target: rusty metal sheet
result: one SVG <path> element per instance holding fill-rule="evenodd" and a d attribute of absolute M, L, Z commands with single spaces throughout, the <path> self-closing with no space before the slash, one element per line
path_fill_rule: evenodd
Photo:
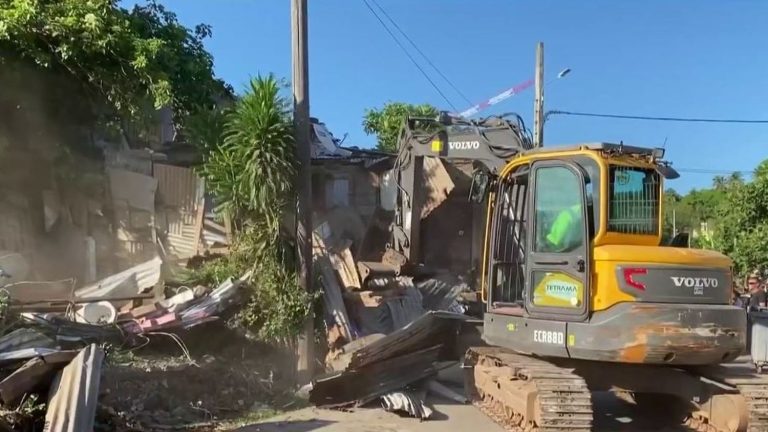
<path fill-rule="evenodd" d="M 435 157 L 425 157 L 424 162 L 422 176 L 425 186 L 424 192 L 425 196 L 421 214 L 422 219 L 426 218 L 432 211 L 448 198 L 448 196 L 455 187 L 454 183 L 445 167 L 440 159 Z"/>
<path fill-rule="evenodd" d="M 57 374 L 51 386 L 45 420 L 44 432 L 84 432 L 93 430 L 98 399 L 101 369 L 104 357 L 104 351 L 96 345 L 92 344 L 85 348 L 61 371 Z"/>

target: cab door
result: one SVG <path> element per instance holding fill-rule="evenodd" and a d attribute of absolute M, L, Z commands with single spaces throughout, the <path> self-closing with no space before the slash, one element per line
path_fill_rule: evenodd
<path fill-rule="evenodd" d="M 588 234 L 588 204 L 585 186 L 585 174 L 581 167 L 571 162 L 554 160 L 535 162 L 531 168 L 531 192 L 529 196 L 528 215 L 530 239 L 526 245 L 526 295 L 525 304 L 528 315 L 534 318 L 551 319 L 566 321 L 582 321 L 587 319 L 589 311 L 590 240 Z"/>

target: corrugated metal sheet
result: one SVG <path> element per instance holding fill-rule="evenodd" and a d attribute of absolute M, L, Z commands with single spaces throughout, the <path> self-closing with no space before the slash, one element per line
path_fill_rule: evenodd
<path fill-rule="evenodd" d="M 202 228 L 200 219 L 204 197 L 204 182 L 194 173 L 193 169 L 168 165 L 156 164 L 154 168 L 154 176 L 158 182 L 158 200 L 165 220 L 162 228 L 166 237 L 166 248 L 169 254 L 173 255 L 179 259 L 188 259 L 196 254 Z"/>
<path fill-rule="evenodd" d="M 45 421 L 44 432 L 85 432 L 92 431 L 94 427 L 100 381 L 101 368 L 105 353 L 96 345 L 92 344 L 81 351 L 62 371 L 57 374 L 51 387 Z"/>
<path fill-rule="evenodd" d="M 393 326 L 393 329 L 398 329 L 406 326 L 417 319 L 426 312 L 422 305 L 422 295 L 412 284 L 410 278 L 400 278 L 405 280 L 398 281 L 402 285 L 406 285 L 404 296 L 387 301 L 387 306 L 389 309 Z"/>
<path fill-rule="evenodd" d="M 400 355 L 447 341 L 454 338 L 460 326 L 461 322 L 469 318 L 465 315 L 442 311 L 431 311 L 426 313 L 406 327 L 398 329 L 385 337 L 377 340 L 369 345 L 362 348 L 353 353 L 348 368 L 356 369 L 366 365 L 389 359 Z"/>
<path fill-rule="evenodd" d="M 80 289 L 75 292 L 75 296 L 79 298 L 87 298 L 100 297 L 109 295 L 120 296 L 129 296 L 137 294 L 156 285 L 160 281 L 161 273 L 162 259 L 158 256 L 150 260 L 116 274 L 110 276 Z"/>
<path fill-rule="evenodd" d="M 47 348 L 52 349 L 57 347 L 55 341 L 51 338 L 38 330 L 30 328 L 20 328 L 5 335 L 0 338 L 0 353 L 4 353 L 29 348 Z"/>
<path fill-rule="evenodd" d="M 153 176 L 158 180 L 158 198 L 163 205 L 176 207 L 187 212 L 194 212 L 197 208 L 200 196 L 198 195 L 199 185 L 202 181 L 197 176 L 192 169 L 188 168 L 161 164 L 155 164 Z"/>
<path fill-rule="evenodd" d="M 417 283 L 416 286 L 423 296 L 423 305 L 426 309 L 433 310 L 443 310 L 460 313 L 463 313 L 465 309 L 463 305 L 459 304 L 458 299 L 461 293 L 470 291 L 469 285 L 450 274 L 443 274 Z"/>
<path fill-rule="evenodd" d="M 438 362 L 442 345 L 434 343 L 432 347 L 412 352 L 396 357 L 370 364 L 360 368 L 348 369 L 342 372 L 335 373 L 314 381 L 310 393 L 309 401 L 318 406 L 329 407 L 354 405 L 361 406 L 383 395 L 403 388 L 408 385 L 434 374 L 441 369 L 449 365 Z"/>
<path fill-rule="evenodd" d="M 433 413 L 432 409 L 426 405 L 426 391 L 423 389 L 414 389 L 392 392 L 381 396 L 382 406 L 386 411 L 392 412 L 401 411 L 406 413 L 413 417 L 424 419 L 430 418 Z"/>

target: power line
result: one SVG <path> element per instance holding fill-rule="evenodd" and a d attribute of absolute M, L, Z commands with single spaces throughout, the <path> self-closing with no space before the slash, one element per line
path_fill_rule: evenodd
<path fill-rule="evenodd" d="M 681 172 L 697 174 L 703 174 L 726 175 L 738 174 L 745 175 L 752 175 L 754 171 L 750 170 L 717 170 L 713 169 L 691 168 L 675 168 L 676 171 Z"/>
<path fill-rule="evenodd" d="M 425 70 L 421 67 L 415 59 L 405 47 L 376 12 L 367 0 L 362 0 L 363 2 L 369 10 L 379 22 L 386 31 L 392 38 L 411 61 L 424 77 L 454 111 L 457 112 L 458 110 L 454 105 L 440 89 L 432 79 L 428 75 Z"/>
<path fill-rule="evenodd" d="M 467 104 L 472 105 L 472 101 L 462 92 L 457 87 L 447 76 L 442 73 L 441 69 L 436 66 L 430 59 L 416 44 L 402 29 L 386 11 L 376 0 L 370 0 L 392 24 L 400 33 L 439 75 L 441 77 L 448 83 L 451 88 L 467 102 Z"/>
<path fill-rule="evenodd" d="M 589 117 L 596 117 L 622 119 L 657 121 L 691 122 L 712 123 L 735 123 L 758 124 L 768 124 L 768 120 L 725 119 L 699 118 L 662 117 L 656 116 L 624 115 L 597 113 L 577 112 L 554 110 L 547 112 L 547 116 L 552 115 L 565 115 Z"/>

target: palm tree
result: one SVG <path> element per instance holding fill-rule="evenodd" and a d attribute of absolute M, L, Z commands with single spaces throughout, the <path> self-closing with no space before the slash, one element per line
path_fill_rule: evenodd
<path fill-rule="evenodd" d="M 731 173 L 727 181 L 730 184 L 739 184 L 743 183 L 743 174 L 740 172 L 736 171 L 736 172 Z"/>
<path fill-rule="evenodd" d="M 276 234 L 282 212 L 290 201 L 296 170 L 293 131 L 288 102 L 280 93 L 282 85 L 272 76 L 254 78 L 233 108 L 227 115 L 221 142 L 211 150 L 201 171 L 208 189 L 217 199 L 217 211 L 226 211 L 237 219 L 265 224 L 272 233 Z"/>
<path fill-rule="evenodd" d="M 727 183 L 726 177 L 718 175 L 713 178 L 713 185 L 714 189 L 719 190 L 720 190 L 724 189 Z"/>

